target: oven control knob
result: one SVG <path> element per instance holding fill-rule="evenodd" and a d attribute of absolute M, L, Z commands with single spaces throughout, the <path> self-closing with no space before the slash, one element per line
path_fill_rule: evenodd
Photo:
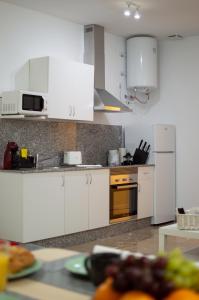
<path fill-rule="evenodd" d="M 121 180 L 124 182 L 126 182 L 128 180 L 125 178 Z"/>

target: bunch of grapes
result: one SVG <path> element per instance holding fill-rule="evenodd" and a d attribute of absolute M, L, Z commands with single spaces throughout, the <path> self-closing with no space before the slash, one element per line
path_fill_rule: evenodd
<path fill-rule="evenodd" d="M 168 295 L 175 287 L 172 280 L 165 278 L 165 271 L 167 267 L 168 261 L 167 257 L 161 256 L 156 258 L 152 260 L 144 257 L 137 258 L 131 255 L 125 259 L 113 264 L 108 267 L 106 271 L 107 275 L 113 278 L 113 286 L 116 291 L 121 292 L 125 292 L 133 290 L 139 290 L 147 293 L 151 295 L 157 299 L 162 299 Z"/>
<path fill-rule="evenodd" d="M 177 288 L 186 288 L 193 289 L 197 291 L 199 291 L 199 269 L 195 264 L 195 263 L 185 258 L 184 257 L 180 251 L 180 250 L 177 249 L 168 254 L 168 263 L 166 268 L 165 277 L 166 278 L 170 281 L 172 281 Z"/>

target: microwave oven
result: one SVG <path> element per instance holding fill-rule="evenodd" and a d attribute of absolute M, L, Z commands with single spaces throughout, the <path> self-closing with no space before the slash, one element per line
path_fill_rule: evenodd
<path fill-rule="evenodd" d="M 10 91 L 4 92 L 2 94 L 1 105 L 1 109 L 0 114 L 5 115 L 13 115 L 42 116 L 46 116 L 47 114 L 47 105 L 46 94 L 39 93 L 35 92 L 18 90 L 14 91 Z"/>

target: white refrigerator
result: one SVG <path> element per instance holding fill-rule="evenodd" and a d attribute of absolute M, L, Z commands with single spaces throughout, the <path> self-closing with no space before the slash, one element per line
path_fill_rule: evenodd
<path fill-rule="evenodd" d="M 176 220 L 175 219 L 176 199 L 176 139 L 175 126 L 171 125 L 161 124 L 153 125 L 153 132 L 151 140 L 151 145 L 150 162 L 155 164 L 154 181 L 154 212 L 152 220 L 152 224 L 159 224 Z"/>

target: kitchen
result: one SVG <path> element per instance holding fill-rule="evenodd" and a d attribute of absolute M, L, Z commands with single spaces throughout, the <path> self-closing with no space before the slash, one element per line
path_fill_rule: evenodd
<path fill-rule="evenodd" d="M 185 39 L 177 40 L 168 40 L 167 35 L 171 33 L 171 29 L 167 28 L 169 32 L 157 33 L 158 39 L 158 88 L 151 93 L 149 102 L 145 105 L 134 102 L 128 104 L 132 112 L 118 114 L 94 112 L 94 124 L 69 122 L 65 123 L 48 121 L 14 120 L 4 119 L 0 120 L 0 129 L 1 143 L 0 147 L 1 161 L 8 140 L 16 141 L 19 146 L 29 148 L 33 154 L 39 153 L 41 160 L 53 155 L 50 165 L 56 165 L 59 159 L 53 156 L 60 151 L 82 150 L 84 164 L 100 164 L 105 165 L 107 161 L 107 151 L 111 149 L 117 149 L 124 146 L 121 125 L 125 128 L 125 146 L 133 154 L 141 139 L 148 140 L 148 133 L 143 129 L 154 124 L 174 124 L 176 128 L 177 200 L 177 206 L 188 208 L 192 206 L 197 206 L 198 201 L 197 176 L 197 163 L 190 158 L 195 157 L 198 147 L 198 140 L 193 138 L 197 135 L 197 116 L 198 104 L 196 100 L 197 94 L 198 46 L 199 48 L 197 32 L 193 31 L 183 33 Z M 2 55 L 0 59 L 3 72 L 0 73 L 1 82 L 0 91 L 15 89 L 24 78 L 18 77 L 16 83 L 16 75 L 29 59 L 36 57 L 54 56 L 65 57 L 83 63 L 84 41 L 84 29 L 83 25 L 66 21 L 43 13 L 0 1 L 1 22 L 0 31 L 2 39 Z M 125 76 L 121 75 L 125 72 L 125 35 L 105 32 L 105 66 L 107 90 L 115 96 L 124 100 L 125 91 Z M 8 27 L 3 26 L 8 19 L 10 21 Z M 152 34 L 152 29 L 147 30 L 143 33 Z M 87 145 L 91 139 L 93 143 L 93 147 Z M 98 148 L 103 153 L 103 157 L 98 152 Z M 137 33 L 139 32 L 139 26 L 137 22 Z M 176 30 L 181 30 L 176 26 Z M 33 238 L 29 241 L 37 240 Z M 105 142 L 109 144 L 104 146 Z"/>
<path fill-rule="evenodd" d="M 81 147 L 86 148 L 86 144 L 82 145 L 80 138 L 82 134 L 77 132 L 75 126 L 82 126 L 82 131 L 84 126 L 84 125 L 69 123 L 66 124 L 62 123 L 51 123 L 24 121 L 11 120 L 11 121 L 2 119 L 3 129 L 1 136 L 7 131 L 8 131 L 1 144 L 1 155 L 3 155 L 7 141 L 11 138 L 17 141 L 19 145 L 29 147 L 30 141 L 34 141 L 30 146 L 32 153 L 41 153 L 41 159 L 47 157 L 57 155 L 58 150 L 72 150 L 81 149 Z M 146 115 L 144 111 L 155 105 L 158 92 L 153 91 L 151 96 L 155 99 L 150 99 L 149 103 L 145 105 L 140 105 L 134 102 L 133 110 L 135 111 L 119 114 L 119 119 L 117 114 L 105 114 L 95 112 L 95 123 L 114 124 L 124 124 L 126 135 L 126 147 L 133 151 L 140 141 L 140 137 L 146 138 L 144 137 L 145 132 L 143 132 L 137 136 L 136 131 L 139 126 L 139 133 L 142 124 L 143 114 L 138 110 L 143 110 L 144 115 Z M 105 32 L 105 56 L 106 62 L 105 67 L 106 81 L 107 89 L 117 96 L 121 92 L 115 88 L 119 79 L 123 88 L 124 89 L 124 77 L 119 72 L 123 70 L 125 62 L 123 57 L 120 57 L 120 54 L 125 52 L 125 42 L 124 38 L 111 34 Z M 44 44 L 41 39 L 43 38 L 43 34 L 38 41 L 39 36 L 37 36 L 35 41 L 31 40 L 32 45 L 31 49 L 32 53 L 26 53 L 27 49 L 22 46 L 23 41 L 21 39 L 21 43 L 15 43 L 19 48 L 18 52 L 23 50 L 24 56 L 21 63 L 16 58 L 15 67 L 10 65 L 12 77 L 8 74 L 6 83 L 5 81 L 6 76 L 2 76 L 2 84 L 5 82 L 2 87 L 2 91 L 6 89 L 8 86 L 15 87 L 15 80 L 21 81 L 19 75 L 16 80 L 16 74 L 13 69 L 14 68 L 19 72 L 21 68 L 27 61 L 31 57 L 39 56 L 47 54 L 56 54 L 58 44 L 50 47 L 50 51 L 44 47 L 38 46 L 38 42 Z M 78 61 L 83 61 L 84 46 L 83 43 L 84 36 L 83 27 L 75 24 L 69 24 L 68 29 L 68 41 L 70 41 L 70 48 L 67 43 L 68 56 Z M 2 2 L 1 5 L 3 6 L 6 16 L 6 12 L 10 14 L 24 14 L 29 13 L 28 17 L 31 19 L 32 11 L 26 10 Z M 91 150 L 87 157 L 84 156 L 83 164 L 106 164 L 106 158 L 101 159 L 101 158 L 90 160 L 91 153 L 96 150 Z M 158 119 L 156 115 L 150 124 L 156 123 L 175 123 L 170 116 Z M 111 145 L 109 145 L 102 149 L 103 156 L 107 155 L 106 153 L 109 149 L 120 148 L 120 142 L 115 142 Z M 67 135 L 67 139 L 63 139 L 60 145 L 55 149 L 58 137 L 64 134 L 60 129 L 64 129 L 65 126 L 65 132 L 72 133 Z M 110 76 L 110 68 L 117 68 L 118 75 L 113 80 Z M 168 43 L 176 47 L 184 41 L 180 40 L 181 41 L 163 41 L 162 43 Z M 113 49 L 116 49 L 116 44 L 118 50 L 116 55 L 111 58 L 111 53 L 113 53 Z M 19 37 L 22 39 L 27 36 L 22 30 Z M 57 19 L 55 19 L 56 26 L 61 26 L 60 22 L 64 22 Z M 45 162 L 50 164 L 57 163 L 57 158 L 56 156 L 55 161 Z M 51 145 L 43 146 L 49 143 L 49 137 L 52 137 Z M 50 16 L 46 16 L 46 21 L 49 26 L 49 20 Z M 179 206 L 186 206 L 182 199 Z M 84 135 L 89 136 L 91 134 L 85 130 Z M 19 21 L 18 26 L 22 25 L 23 21 Z M 11 132 L 14 133 L 14 137 L 9 136 Z M 102 120 L 109 117 L 110 121 Z M 160 41 L 160 56 L 162 46 Z M 45 31 L 45 38 L 49 35 Z M 35 126 L 39 126 L 36 132 L 35 130 Z M 14 37 L 10 35 L 11 40 L 12 42 Z M 76 141 L 74 141 L 74 136 L 77 135 Z M 66 51 L 66 49 L 61 47 L 62 51 Z M 132 142 L 131 135 L 135 137 Z M 102 139 L 99 143 L 99 145 L 103 143 Z M 3 68 L 8 70 L 8 66 Z M 152 118 L 149 113 L 148 118 Z M 72 29 L 74 30 L 73 34 L 71 33 Z M 65 55 L 62 52 L 60 56 Z M 17 131 L 20 133 L 17 137 Z M 61 36 L 61 40 L 63 43 L 63 39 Z M 8 42 L 6 46 L 10 46 Z M 5 64 L 6 57 L 5 56 L 4 62 Z M 112 132 L 108 134 L 112 136 Z M 180 187 L 178 183 L 176 187 Z M 119 55 L 119 62 L 118 59 L 117 55 Z M 126 91 L 122 90 L 123 94 Z M 177 190 L 177 195 L 180 193 Z M 166 102 L 170 101 L 168 98 Z M 103 129 L 100 127 L 99 131 Z M 80 43 L 76 46 L 77 42 Z M 36 140 L 39 138 L 38 143 Z"/>
<path fill-rule="evenodd" d="M 119 142 L 123 140 L 121 136 L 117 138 L 119 149 L 122 153 L 120 160 L 118 150 L 110 150 L 112 145 L 106 145 L 108 151 L 104 151 L 103 155 L 108 155 L 108 167 L 105 158 L 103 164 L 86 165 L 82 163 L 82 151 L 63 151 L 62 158 L 59 159 L 61 152 L 57 152 L 53 155 L 42 158 L 42 154 L 30 155 L 26 148 L 21 148 L 18 155 L 18 145 L 14 142 L 8 142 L 3 159 L 3 172 L 1 172 L 1 213 L 0 218 L 1 238 L 22 243 L 41 241 L 45 245 L 45 239 L 62 237 L 62 240 L 68 239 L 68 234 L 73 234 L 95 229 L 104 228 L 108 235 L 109 230 L 105 228 L 111 224 L 133 220 L 140 220 L 153 217 L 152 224 L 159 224 L 175 220 L 175 127 L 171 125 L 154 125 L 150 144 L 142 140 L 133 157 Z M 2 119 L 29 119 L 24 121 L 38 121 L 37 117 L 45 118 L 47 113 L 49 122 L 55 119 L 90 119 L 90 98 L 93 98 L 93 80 L 89 80 L 92 74 L 93 78 L 92 66 L 69 62 L 60 64 L 56 59 L 48 57 L 29 59 L 27 76 L 30 91 L 10 91 L 2 93 Z M 103 102 L 95 109 L 104 111 L 117 108 L 127 110 L 131 110 L 112 96 L 111 105 L 104 101 L 100 93 L 106 93 L 106 90 L 98 89 L 96 79 L 104 81 L 104 74 L 100 77 L 97 64 L 95 64 L 95 88 L 99 96 L 98 102 Z M 69 106 L 69 113 L 65 115 L 65 96 L 72 94 L 71 85 L 74 89 L 75 74 L 78 70 L 84 78 L 83 85 L 78 84 L 80 92 L 84 94 L 79 97 L 77 91 L 74 95 L 75 103 Z M 104 28 L 95 25 L 90 27 L 94 32 L 89 31 L 89 37 L 85 34 L 85 40 L 95 39 L 97 45 L 99 38 L 102 42 L 104 38 Z M 85 57 L 93 56 L 104 65 L 104 57 L 98 57 L 96 49 L 100 50 L 94 45 L 91 55 L 85 51 Z M 152 163 L 145 166 L 151 146 L 154 157 Z M 85 109 L 81 111 L 77 103 L 83 98 L 83 103 L 86 108 L 88 98 L 88 113 Z M 95 149 L 93 153 L 101 151 L 98 139 L 93 145 Z M 57 163 L 50 165 L 45 165 L 46 161 L 56 159 Z M 10 215 L 10 208 L 15 204 L 14 215 Z M 94 232 L 87 232 L 88 238 L 93 239 Z M 59 74 L 62 74 L 63 82 L 59 80 Z M 44 218 L 48 207 L 48 219 Z M 37 191 L 34 191 L 36 185 L 41 186 Z M 54 143 L 47 148 L 54 149 Z M 7 189 L 11 182 L 12 190 Z M 95 125 L 98 130 L 103 126 Z M 89 139 L 95 140 L 89 133 Z M 116 168 L 120 165 L 124 165 L 124 168 Z M 47 93 L 46 100 L 42 93 Z M 112 226 L 112 231 L 119 228 Z M 85 49 L 89 48 L 85 41 Z M 106 98 L 111 98 L 108 92 Z M 152 39 L 147 37 L 147 42 Z M 46 81 L 48 88 L 45 90 Z M 16 199 L 13 204 L 14 194 Z M 122 134 L 122 128 L 118 128 Z M 27 136 L 24 137 L 27 144 Z M 40 166 L 43 160 L 44 166 Z M 132 165 L 131 169 L 126 167 Z M 13 226 L 9 226 L 12 221 Z"/>

